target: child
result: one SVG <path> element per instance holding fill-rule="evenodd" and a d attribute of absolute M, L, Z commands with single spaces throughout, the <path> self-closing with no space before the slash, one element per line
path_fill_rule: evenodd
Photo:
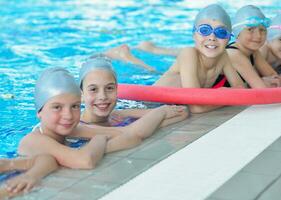
<path fill-rule="evenodd" d="M 161 86 L 168 86 L 192 88 L 209 88 L 213 86 L 222 72 L 225 75 L 232 87 L 244 87 L 243 83 L 233 67 L 232 66 L 225 49 L 231 35 L 231 22 L 229 17 L 227 14 L 219 5 L 214 4 L 208 6 L 200 11 L 196 17 L 194 24 L 194 31 L 193 36 L 195 43 L 195 47 L 188 47 L 183 49 L 180 53 L 175 63 L 155 84 Z M 198 105 L 190 105 L 189 107 L 192 113 L 200 113 L 210 111 L 219 107 L 220 106 Z"/>
<path fill-rule="evenodd" d="M 280 86 L 280 80 L 273 68 L 270 66 L 262 56 L 259 50 L 263 45 L 265 41 L 267 32 L 267 28 L 270 22 L 268 18 L 266 18 L 259 8 L 252 5 L 248 5 L 243 7 L 238 10 L 236 14 L 234 19 L 233 32 L 236 38 L 236 42 L 231 44 L 227 47 L 227 51 L 234 67 L 240 75 L 248 84 L 252 88 L 256 88 L 275 87 Z M 259 77 L 263 77 L 263 79 Z"/>
<path fill-rule="evenodd" d="M 37 80 L 35 88 L 35 105 L 37 113 L 37 117 L 41 120 L 39 127 L 23 138 L 20 143 L 18 151 L 21 155 L 34 156 L 40 154 L 48 154 L 54 156 L 54 157 L 60 165 L 67 167 L 85 169 L 93 168 L 102 157 L 105 150 L 107 137 L 101 135 L 93 137 L 88 144 L 79 149 L 72 149 L 63 145 L 65 137 L 73 134 L 77 129 L 77 124 L 79 123 L 80 115 L 80 102 L 81 94 L 79 88 L 76 84 L 74 79 L 69 72 L 61 68 L 52 68 L 43 72 L 40 78 Z"/>
<path fill-rule="evenodd" d="M 279 14 L 274 18 L 273 19 L 271 25 L 268 30 L 267 39 L 266 43 L 265 44 L 261 49 L 261 52 L 263 56 L 266 60 L 276 71 L 279 75 L 281 72 L 281 14 Z"/>
<path fill-rule="evenodd" d="M 111 62 L 108 58 L 102 55 L 98 55 L 83 64 L 80 70 L 80 76 L 79 81 L 83 99 L 85 103 L 85 109 L 81 117 L 81 124 L 92 124 L 106 126 L 125 126 L 130 124 L 137 120 L 138 118 L 142 118 L 145 114 L 154 113 L 157 115 L 158 110 L 163 108 L 158 108 L 153 110 L 149 109 L 135 109 L 113 110 L 116 104 L 117 100 L 117 80 L 116 75 L 112 67 Z M 162 127 L 183 120 L 187 117 L 188 113 L 185 108 L 186 107 L 180 106 L 176 107 L 172 106 L 163 106 L 168 109 L 175 108 L 179 109 L 177 115 L 170 116 L 166 116 L 165 119 L 156 125 Z M 150 129 L 148 124 L 142 128 L 145 129 Z"/>
<path fill-rule="evenodd" d="M 4 159 L 0 159 L 0 173 L 5 172 L 12 171 L 17 172 L 26 171 L 21 174 L 6 181 L 5 186 L 0 189 L 0 199 L 7 197 L 12 197 L 17 195 L 23 192 L 25 193 L 31 190 L 43 177 L 56 170 L 58 166 L 55 159 L 49 155 L 38 155 L 31 158 Z"/>

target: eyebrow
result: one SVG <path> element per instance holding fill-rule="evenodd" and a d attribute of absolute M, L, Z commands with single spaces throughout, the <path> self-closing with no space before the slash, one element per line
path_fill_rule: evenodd
<path fill-rule="evenodd" d="M 66 103 L 56 102 L 52 102 L 54 103 L 50 103 L 50 105 L 62 105 Z M 72 103 L 70 104 L 81 104 L 81 101 L 80 100 Z"/>
<path fill-rule="evenodd" d="M 91 84 L 87 86 L 87 88 L 95 86 L 98 86 L 98 84 Z M 111 83 L 109 83 L 104 86 L 111 85 L 117 85 L 117 83 L 113 82 Z"/>

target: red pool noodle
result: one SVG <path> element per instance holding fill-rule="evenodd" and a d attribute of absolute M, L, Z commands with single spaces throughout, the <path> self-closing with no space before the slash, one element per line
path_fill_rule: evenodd
<path fill-rule="evenodd" d="M 132 84 L 118 84 L 118 98 L 123 99 L 143 101 L 157 102 L 173 104 L 189 104 L 222 105 L 245 105 L 266 104 L 281 103 L 281 88 L 252 89 L 237 89 L 233 88 L 227 89 L 223 88 L 219 89 L 199 88 L 179 88 L 156 86 L 134 85 Z"/>

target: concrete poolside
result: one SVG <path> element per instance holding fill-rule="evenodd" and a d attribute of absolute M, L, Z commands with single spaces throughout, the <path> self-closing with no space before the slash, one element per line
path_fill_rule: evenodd
<path fill-rule="evenodd" d="M 80 199 L 146 199 L 208 199 L 212 200 L 227 199 L 258 199 L 262 200 L 269 199 L 280 199 L 281 149 L 281 126 L 279 121 L 281 117 L 281 105 L 268 105 L 267 106 L 239 107 L 226 107 L 209 113 L 193 115 L 187 120 L 160 130 L 136 148 L 107 155 L 95 170 L 78 170 L 62 169 L 44 179 L 41 185 L 31 193 L 14 199 L 61 199 L 65 200 Z"/>

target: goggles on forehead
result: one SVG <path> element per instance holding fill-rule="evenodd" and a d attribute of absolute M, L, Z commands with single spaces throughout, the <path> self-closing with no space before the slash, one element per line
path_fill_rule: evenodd
<path fill-rule="evenodd" d="M 271 20 L 268 18 L 262 18 L 258 17 L 254 16 L 256 17 L 251 17 L 246 19 L 246 20 L 239 23 L 233 25 L 232 28 L 236 28 L 238 26 L 244 25 L 248 27 L 255 27 L 261 25 L 265 27 L 266 28 L 268 28 L 270 26 Z"/>
<path fill-rule="evenodd" d="M 211 25 L 207 24 L 202 24 L 197 27 L 197 29 L 194 25 L 193 32 L 193 33 L 196 32 L 203 36 L 210 36 L 213 32 L 215 36 L 220 39 L 230 39 L 231 35 L 231 34 L 225 27 L 221 26 L 214 28 Z"/>

